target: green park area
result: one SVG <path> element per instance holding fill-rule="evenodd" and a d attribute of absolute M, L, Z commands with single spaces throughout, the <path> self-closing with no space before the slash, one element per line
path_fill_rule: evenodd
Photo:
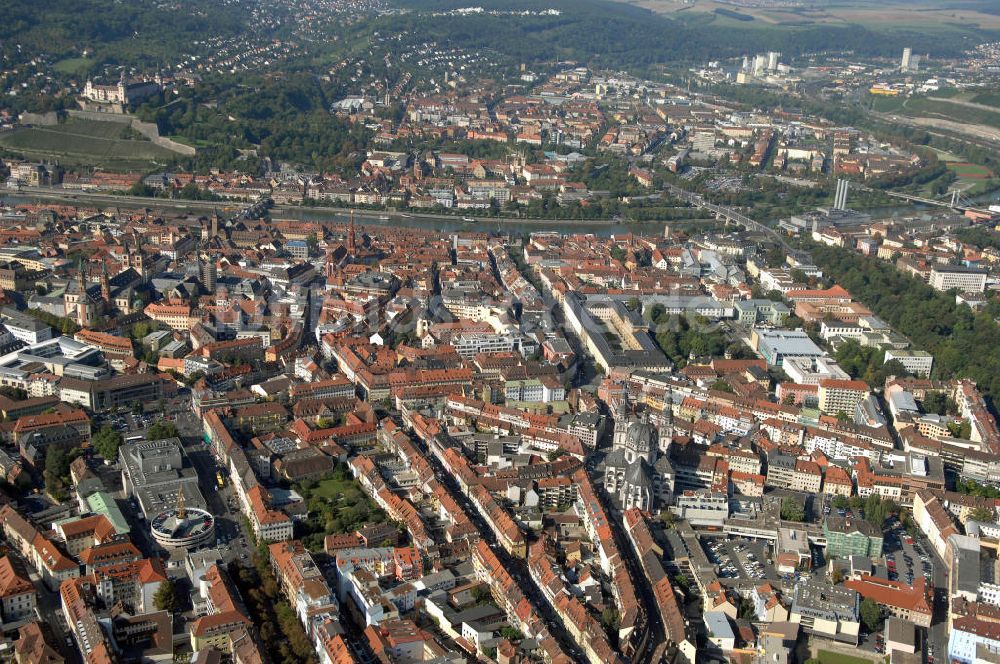
<path fill-rule="evenodd" d="M 77 57 L 70 57 L 56 62 L 52 67 L 58 72 L 66 75 L 75 76 L 85 76 L 94 66 L 94 60 L 89 58 Z"/>
<path fill-rule="evenodd" d="M 819 650 L 815 659 L 809 661 L 815 662 L 818 660 L 818 664 L 872 664 L 874 660 L 867 658 L 861 657 L 825 650 Z"/>
<path fill-rule="evenodd" d="M 331 476 L 320 481 L 308 480 L 299 483 L 295 488 L 303 497 L 308 507 L 308 517 L 301 524 L 303 532 L 302 541 L 311 550 L 322 550 L 325 535 L 351 533 L 366 524 L 384 522 L 387 518 L 384 512 L 367 496 L 357 480 L 353 478 L 346 464 L 338 464 Z"/>

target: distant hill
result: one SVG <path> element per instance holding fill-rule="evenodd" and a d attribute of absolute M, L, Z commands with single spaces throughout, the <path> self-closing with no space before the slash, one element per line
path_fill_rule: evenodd
<path fill-rule="evenodd" d="M 196 52 L 194 42 L 217 36 L 229 36 L 240 32 L 247 27 L 248 12 L 235 3 L 226 4 L 218 0 L 179 1 L 170 3 L 147 0 L 47 0 L 0 0 L 0 46 L 7 52 L 19 45 L 24 49 L 56 59 L 77 56 L 87 49 L 95 60 L 121 64 L 154 65 L 178 54 Z"/>
<path fill-rule="evenodd" d="M 852 51 L 861 55 L 896 56 L 904 45 L 940 56 L 956 55 L 978 42 L 1000 37 L 1000 20 L 996 20 L 997 30 L 962 29 L 937 19 L 924 21 L 910 7 L 910 22 L 871 23 L 842 20 L 816 20 L 805 14 L 789 13 L 787 24 L 758 18 L 758 11 L 712 0 L 698 1 L 693 8 L 699 11 L 661 12 L 651 10 L 662 5 L 682 6 L 673 0 L 488 0 L 393 0 L 395 5 L 410 12 L 378 20 L 381 29 L 417 31 L 431 38 L 465 48 L 489 48 L 521 61 L 571 59 L 611 67 L 638 67 L 677 61 L 688 62 L 772 50 L 780 51 L 787 56 L 826 51 Z M 488 12 L 539 11 L 552 8 L 561 12 L 558 16 L 494 17 Z M 439 16 L 430 14 L 473 5 L 484 7 L 485 13 Z M 946 35 L 966 37 L 962 39 L 941 39 Z M 843 2 L 854 11 L 861 11 L 857 6 Z"/>

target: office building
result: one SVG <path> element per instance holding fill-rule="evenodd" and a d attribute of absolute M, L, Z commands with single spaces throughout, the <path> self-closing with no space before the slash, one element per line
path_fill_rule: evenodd
<path fill-rule="evenodd" d="M 918 350 L 886 350 L 884 357 L 884 362 L 895 360 L 899 361 L 908 372 L 916 376 L 923 377 L 927 377 L 930 375 L 934 360 L 933 355 L 926 351 Z"/>
<path fill-rule="evenodd" d="M 987 274 L 985 270 L 955 265 L 934 265 L 931 269 L 929 280 L 929 284 L 937 290 L 942 291 L 957 289 L 961 292 L 983 293 L 985 289 Z"/>
<path fill-rule="evenodd" d="M 830 516 L 823 522 L 823 534 L 827 541 L 827 547 L 826 552 L 828 557 L 842 558 L 854 555 L 876 558 L 882 556 L 883 539 L 881 531 L 864 520 Z"/>

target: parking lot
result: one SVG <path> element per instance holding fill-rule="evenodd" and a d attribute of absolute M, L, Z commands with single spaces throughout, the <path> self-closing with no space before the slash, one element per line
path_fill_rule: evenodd
<path fill-rule="evenodd" d="M 706 554 L 711 562 L 719 566 L 719 576 L 721 580 L 761 582 L 767 580 L 776 582 L 779 578 L 771 558 L 770 547 L 762 542 L 739 538 L 711 539 L 701 539 Z"/>
<path fill-rule="evenodd" d="M 884 552 L 887 562 L 887 574 L 889 579 L 902 581 L 908 584 L 913 585 L 915 579 L 922 577 L 929 582 L 934 578 L 934 558 L 922 545 L 907 534 L 897 522 L 886 533 L 883 544 Z"/>

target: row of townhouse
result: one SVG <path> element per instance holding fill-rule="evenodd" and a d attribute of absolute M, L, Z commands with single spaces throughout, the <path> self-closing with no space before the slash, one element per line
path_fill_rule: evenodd
<path fill-rule="evenodd" d="M 582 460 L 586 453 L 586 448 L 596 443 L 596 436 L 603 423 L 598 417 L 596 422 L 590 421 L 595 418 L 560 417 L 552 415 L 527 413 L 521 410 L 475 400 L 458 394 L 448 396 L 446 411 L 451 421 L 457 424 L 471 425 L 496 432 L 517 433 L 532 446 L 544 453 L 559 449 Z M 590 424 L 584 432 L 584 422 Z"/>
<path fill-rule="evenodd" d="M 661 562 L 663 552 L 654 539 L 645 515 L 636 508 L 631 508 L 622 515 L 627 537 L 652 588 L 665 633 L 665 642 L 657 648 L 675 648 L 692 662 L 696 660 L 696 646 L 694 637 L 689 628 L 682 612 L 677 592 L 671 583 Z"/>
<path fill-rule="evenodd" d="M 423 549 L 429 548 L 434 542 L 425 523 L 418 510 L 407 497 L 398 495 L 390 489 L 381 475 L 381 471 L 369 455 L 357 455 L 348 462 L 353 476 L 357 479 L 367 494 L 384 510 L 391 519 L 404 525 L 416 547 Z"/>
<path fill-rule="evenodd" d="M 336 552 L 337 584 L 337 597 L 341 603 L 350 601 L 366 626 L 377 625 L 397 619 L 403 614 L 413 609 L 417 600 L 417 586 L 414 582 L 422 576 L 423 565 L 420 552 L 412 547 L 377 547 L 373 548 L 349 548 Z M 394 578 L 400 583 L 386 590 L 380 581 L 387 578 Z"/>
<path fill-rule="evenodd" d="M 200 579 L 198 589 L 207 606 L 207 614 L 198 618 L 191 626 L 190 634 L 192 650 L 196 651 L 210 647 L 225 654 L 236 664 L 259 664 L 263 659 L 258 636 L 243 601 L 226 571 L 213 563 Z"/>
<path fill-rule="evenodd" d="M 581 518 L 592 543 L 603 571 L 612 581 L 612 589 L 620 618 L 618 637 L 620 645 L 625 653 L 629 654 L 634 646 L 634 638 L 640 636 L 646 623 L 640 608 L 631 574 L 614 538 L 608 515 L 585 469 L 579 469 L 571 475 L 578 488 L 578 497 L 573 509 Z"/>
<path fill-rule="evenodd" d="M 531 546 L 528 561 L 529 574 L 547 601 L 579 645 L 590 664 L 617 664 L 624 661 L 618 653 L 611 647 L 604 629 L 577 597 L 573 595 L 563 579 L 557 564 L 546 552 L 546 538 L 538 538 Z"/>
<path fill-rule="evenodd" d="M 272 508 L 270 491 L 261 484 L 243 448 L 236 444 L 216 411 L 211 410 L 204 417 L 205 426 L 213 443 L 213 449 L 218 449 L 222 453 L 216 453 L 219 460 L 228 467 L 230 478 L 237 495 L 242 512 L 249 522 L 256 541 L 269 543 L 290 540 L 293 536 L 293 520 L 288 514 Z"/>
<path fill-rule="evenodd" d="M 472 561 L 478 579 L 489 587 L 495 602 L 504 612 L 507 617 L 524 635 L 535 638 L 543 652 L 545 660 L 553 664 L 569 664 L 572 660 L 561 648 L 534 606 L 485 540 L 478 537 L 469 517 L 444 486 L 432 479 L 434 493 L 439 505 L 439 514 L 448 515 L 453 530 L 460 523 L 469 528 L 468 537 L 476 540 L 472 547 Z M 408 419 L 415 435 L 445 464 L 442 448 L 436 437 L 442 432 L 438 423 L 415 414 Z"/>
<path fill-rule="evenodd" d="M 6 539 L 39 574 L 50 590 L 56 590 L 63 581 L 80 577 L 80 565 L 66 554 L 55 542 L 41 533 L 10 505 L 4 505 L 0 510 L 0 526 Z"/>
<path fill-rule="evenodd" d="M 335 619 L 339 614 L 339 605 L 335 593 L 329 586 L 320 567 L 311 554 L 298 540 L 271 543 L 269 547 L 271 568 L 284 594 L 310 639 L 315 642 L 317 635 L 317 627 L 324 624 L 328 619 Z"/>
<path fill-rule="evenodd" d="M 554 636 L 550 634 L 544 620 L 507 569 L 484 540 L 479 540 L 473 550 L 472 561 L 478 579 L 489 587 L 493 598 L 498 607 L 502 608 L 509 621 L 514 625 L 526 636 L 535 638 L 544 652 L 545 659 L 553 664 L 568 664 L 573 661 L 560 647 Z"/>

